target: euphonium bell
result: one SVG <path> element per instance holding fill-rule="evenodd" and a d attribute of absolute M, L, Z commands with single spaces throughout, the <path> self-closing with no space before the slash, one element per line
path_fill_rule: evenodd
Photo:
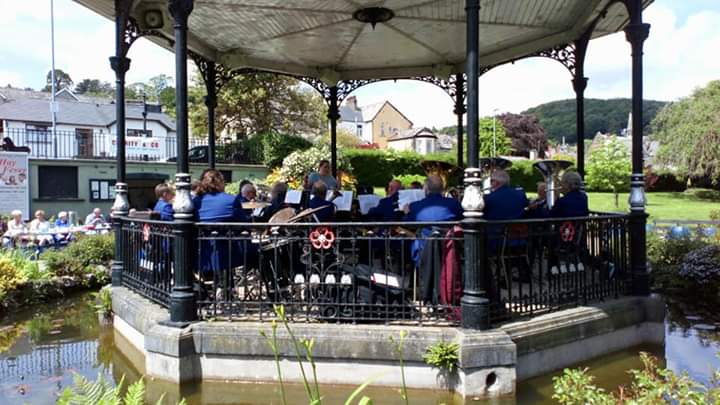
<path fill-rule="evenodd" d="M 420 164 L 425 171 L 427 175 L 437 175 L 443 180 L 445 188 L 446 186 L 447 188 L 451 177 L 452 176 L 459 171 L 459 167 L 451 163 L 443 161 L 427 160 L 420 163 Z"/>

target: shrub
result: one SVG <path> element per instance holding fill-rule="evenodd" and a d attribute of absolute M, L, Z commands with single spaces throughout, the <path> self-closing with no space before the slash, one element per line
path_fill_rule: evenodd
<path fill-rule="evenodd" d="M 687 187 L 686 183 L 682 178 L 678 177 L 674 173 L 665 171 L 655 171 L 650 167 L 645 168 L 645 184 L 647 192 L 683 192 Z"/>
<path fill-rule="evenodd" d="M 691 199 L 698 200 L 702 200 L 715 202 L 720 201 L 720 191 L 716 190 L 708 189 L 694 188 L 690 188 L 685 190 L 683 194 Z"/>
<path fill-rule="evenodd" d="M 41 259 L 45 261 L 47 268 L 55 274 L 59 276 L 69 276 L 82 279 L 86 275 L 90 274 L 101 275 L 96 273 L 96 267 L 99 265 L 107 266 L 114 256 L 114 238 L 112 234 L 105 235 L 80 236 L 77 240 L 69 244 L 62 250 L 47 250 L 41 255 Z"/>
<path fill-rule="evenodd" d="M 394 176 L 393 178 L 401 182 L 404 188 L 410 188 L 412 183 L 417 181 L 418 182 L 422 184 L 424 184 L 425 180 L 426 180 L 426 176 L 422 175 L 401 175 L 399 176 Z"/>
<path fill-rule="evenodd" d="M 390 150 L 358 149 L 348 149 L 343 152 L 353 169 L 353 173 L 360 184 L 369 185 L 376 187 L 384 187 L 394 176 L 405 175 L 426 175 L 419 163 L 425 158 L 417 154 L 410 152 L 398 152 Z"/>
<path fill-rule="evenodd" d="M 533 165 L 536 161 L 524 160 L 516 160 L 507 171 L 513 186 L 522 188 L 527 192 L 534 192 L 537 188 L 537 182 L 543 181 L 544 179 L 540 171 L 534 168 Z"/>
<path fill-rule="evenodd" d="M 15 289 L 19 285 L 25 282 L 26 280 L 22 271 L 15 264 L 10 256 L 3 253 L 0 257 L 0 301 L 2 301 L 7 293 Z"/>
<path fill-rule="evenodd" d="M 281 180 L 289 183 L 293 188 L 302 183 L 304 176 L 316 170 L 319 161 L 323 159 L 330 160 L 331 155 L 330 150 L 327 146 L 321 146 L 319 147 L 314 147 L 301 151 L 296 151 L 287 156 L 283 161 L 282 167 L 280 170 Z M 347 158 L 342 154 L 338 152 L 338 169 L 347 173 L 353 173 L 353 167 Z"/>
<path fill-rule="evenodd" d="M 256 142 L 260 144 L 260 148 L 258 148 L 262 155 L 262 162 L 269 167 L 273 168 L 281 165 L 285 157 L 296 151 L 300 151 L 305 150 L 313 146 L 311 142 L 297 135 L 274 133 L 268 133 L 266 134 L 257 134 L 250 138 L 250 143 Z"/>
<path fill-rule="evenodd" d="M 679 275 L 691 282 L 700 286 L 709 286 L 713 287 L 720 284 L 720 246 L 716 245 L 709 245 L 686 254 L 679 269 Z"/>

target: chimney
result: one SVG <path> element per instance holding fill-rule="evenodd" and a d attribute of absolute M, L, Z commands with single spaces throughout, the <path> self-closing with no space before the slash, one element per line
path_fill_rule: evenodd
<path fill-rule="evenodd" d="M 359 110 L 358 109 L 356 96 L 351 96 L 346 99 L 346 105 L 351 109 L 355 111 Z"/>

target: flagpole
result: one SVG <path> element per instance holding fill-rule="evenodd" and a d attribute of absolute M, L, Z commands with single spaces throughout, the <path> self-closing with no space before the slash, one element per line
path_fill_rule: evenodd
<path fill-rule="evenodd" d="M 51 31 L 51 103 L 50 108 L 52 124 L 52 137 L 54 156 L 57 159 L 57 148 L 58 150 L 56 135 L 56 119 L 57 107 L 55 98 L 56 88 L 55 65 L 55 52 L 54 29 L 54 0 L 50 0 Z"/>

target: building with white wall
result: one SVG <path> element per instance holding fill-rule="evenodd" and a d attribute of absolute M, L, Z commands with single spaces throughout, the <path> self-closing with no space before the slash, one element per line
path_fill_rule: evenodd
<path fill-rule="evenodd" d="M 10 138 L 16 146 L 25 146 L 30 148 L 30 156 L 34 158 L 55 158 L 59 159 L 86 158 L 111 158 L 115 156 L 116 148 L 116 132 L 115 105 L 113 100 L 95 97 L 76 95 L 65 89 L 56 93 L 57 106 L 55 131 L 52 130 L 52 119 L 49 93 L 11 88 L 0 88 L 0 138 Z M 174 120 L 162 111 L 160 105 L 131 101 L 126 104 L 126 152 L 129 159 L 152 160 L 161 160 L 175 155 L 175 140 L 176 136 Z"/>

